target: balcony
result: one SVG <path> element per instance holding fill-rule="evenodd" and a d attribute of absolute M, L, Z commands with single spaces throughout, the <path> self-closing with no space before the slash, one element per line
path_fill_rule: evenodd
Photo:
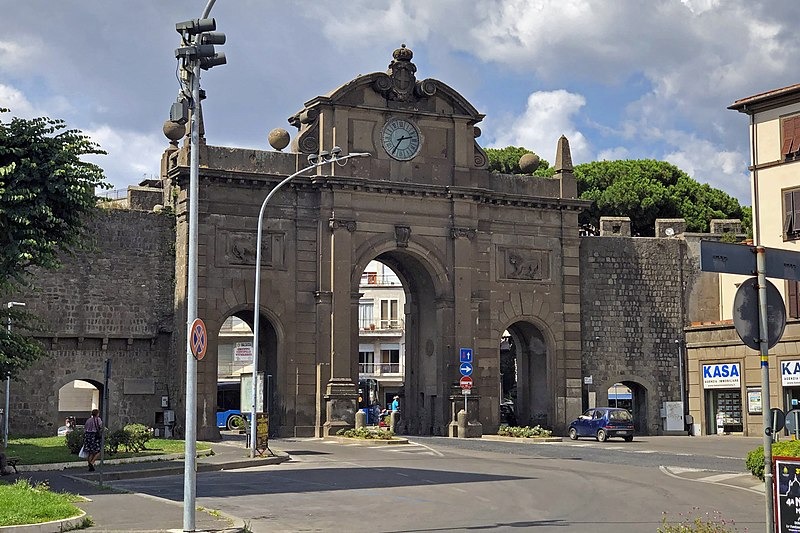
<path fill-rule="evenodd" d="M 395 375 L 399 375 L 403 373 L 403 369 L 400 363 L 359 363 L 359 376 L 374 376 Z"/>
<path fill-rule="evenodd" d="M 370 320 L 366 319 L 359 319 L 359 330 L 362 332 L 367 332 L 401 334 L 404 329 L 404 321 L 401 319 L 388 319 L 384 320 L 378 319 L 374 319 Z"/>

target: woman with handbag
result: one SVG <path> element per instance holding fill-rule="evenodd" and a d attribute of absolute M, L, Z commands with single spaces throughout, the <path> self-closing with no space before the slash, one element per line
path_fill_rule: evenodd
<path fill-rule="evenodd" d="M 101 449 L 101 437 L 103 429 L 103 422 L 99 415 L 99 411 L 95 408 L 91 413 L 91 417 L 84 423 L 84 438 L 83 449 L 88 455 L 87 459 L 89 471 L 95 471 L 94 463 L 100 455 Z"/>

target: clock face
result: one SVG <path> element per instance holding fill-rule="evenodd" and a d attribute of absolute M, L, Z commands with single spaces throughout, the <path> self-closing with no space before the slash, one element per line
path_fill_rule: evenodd
<path fill-rule="evenodd" d="M 401 119 L 395 118 L 389 120 L 384 126 L 382 130 L 382 144 L 387 153 L 393 158 L 402 161 L 406 161 L 411 159 L 417 155 L 421 147 L 421 142 L 420 133 L 416 125 L 408 121 Z"/>

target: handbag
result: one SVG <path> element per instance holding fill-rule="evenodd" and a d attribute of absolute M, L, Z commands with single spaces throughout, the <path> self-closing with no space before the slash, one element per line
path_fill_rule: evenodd
<path fill-rule="evenodd" d="M 78 454 L 79 457 L 83 459 L 88 459 L 89 455 L 84 446 L 82 446 Z"/>

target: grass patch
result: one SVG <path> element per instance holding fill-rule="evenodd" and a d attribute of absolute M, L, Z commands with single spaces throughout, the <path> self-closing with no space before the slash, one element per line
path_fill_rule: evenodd
<path fill-rule="evenodd" d="M 62 463 L 73 462 L 79 463 L 85 461 L 71 453 L 65 442 L 65 437 L 54 437 L 18 438 L 9 438 L 9 446 L 5 453 L 9 456 L 16 456 L 21 458 L 21 465 Z M 113 459 L 150 456 L 179 453 L 183 453 L 185 449 L 185 444 L 183 440 L 162 439 L 150 439 L 147 443 L 147 448 L 140 452 L 127 452 L 121 451 L 112 455 L 107 453 L 103 456 L 106 460 Z M 211 449 L 212 443 L 198 441 L 196 450 L 201 451 Z"/>
<path fill-rule="evenodd" d="M 79 516 L 80 511 L 73 503 L 79 498 L 73 494 L 51 492 L 45 484 L 31 485 L 28 480 L 23 479 L 11 484 L 0 484 L 0 526 L 8 526 L 39 523 Z"/>

